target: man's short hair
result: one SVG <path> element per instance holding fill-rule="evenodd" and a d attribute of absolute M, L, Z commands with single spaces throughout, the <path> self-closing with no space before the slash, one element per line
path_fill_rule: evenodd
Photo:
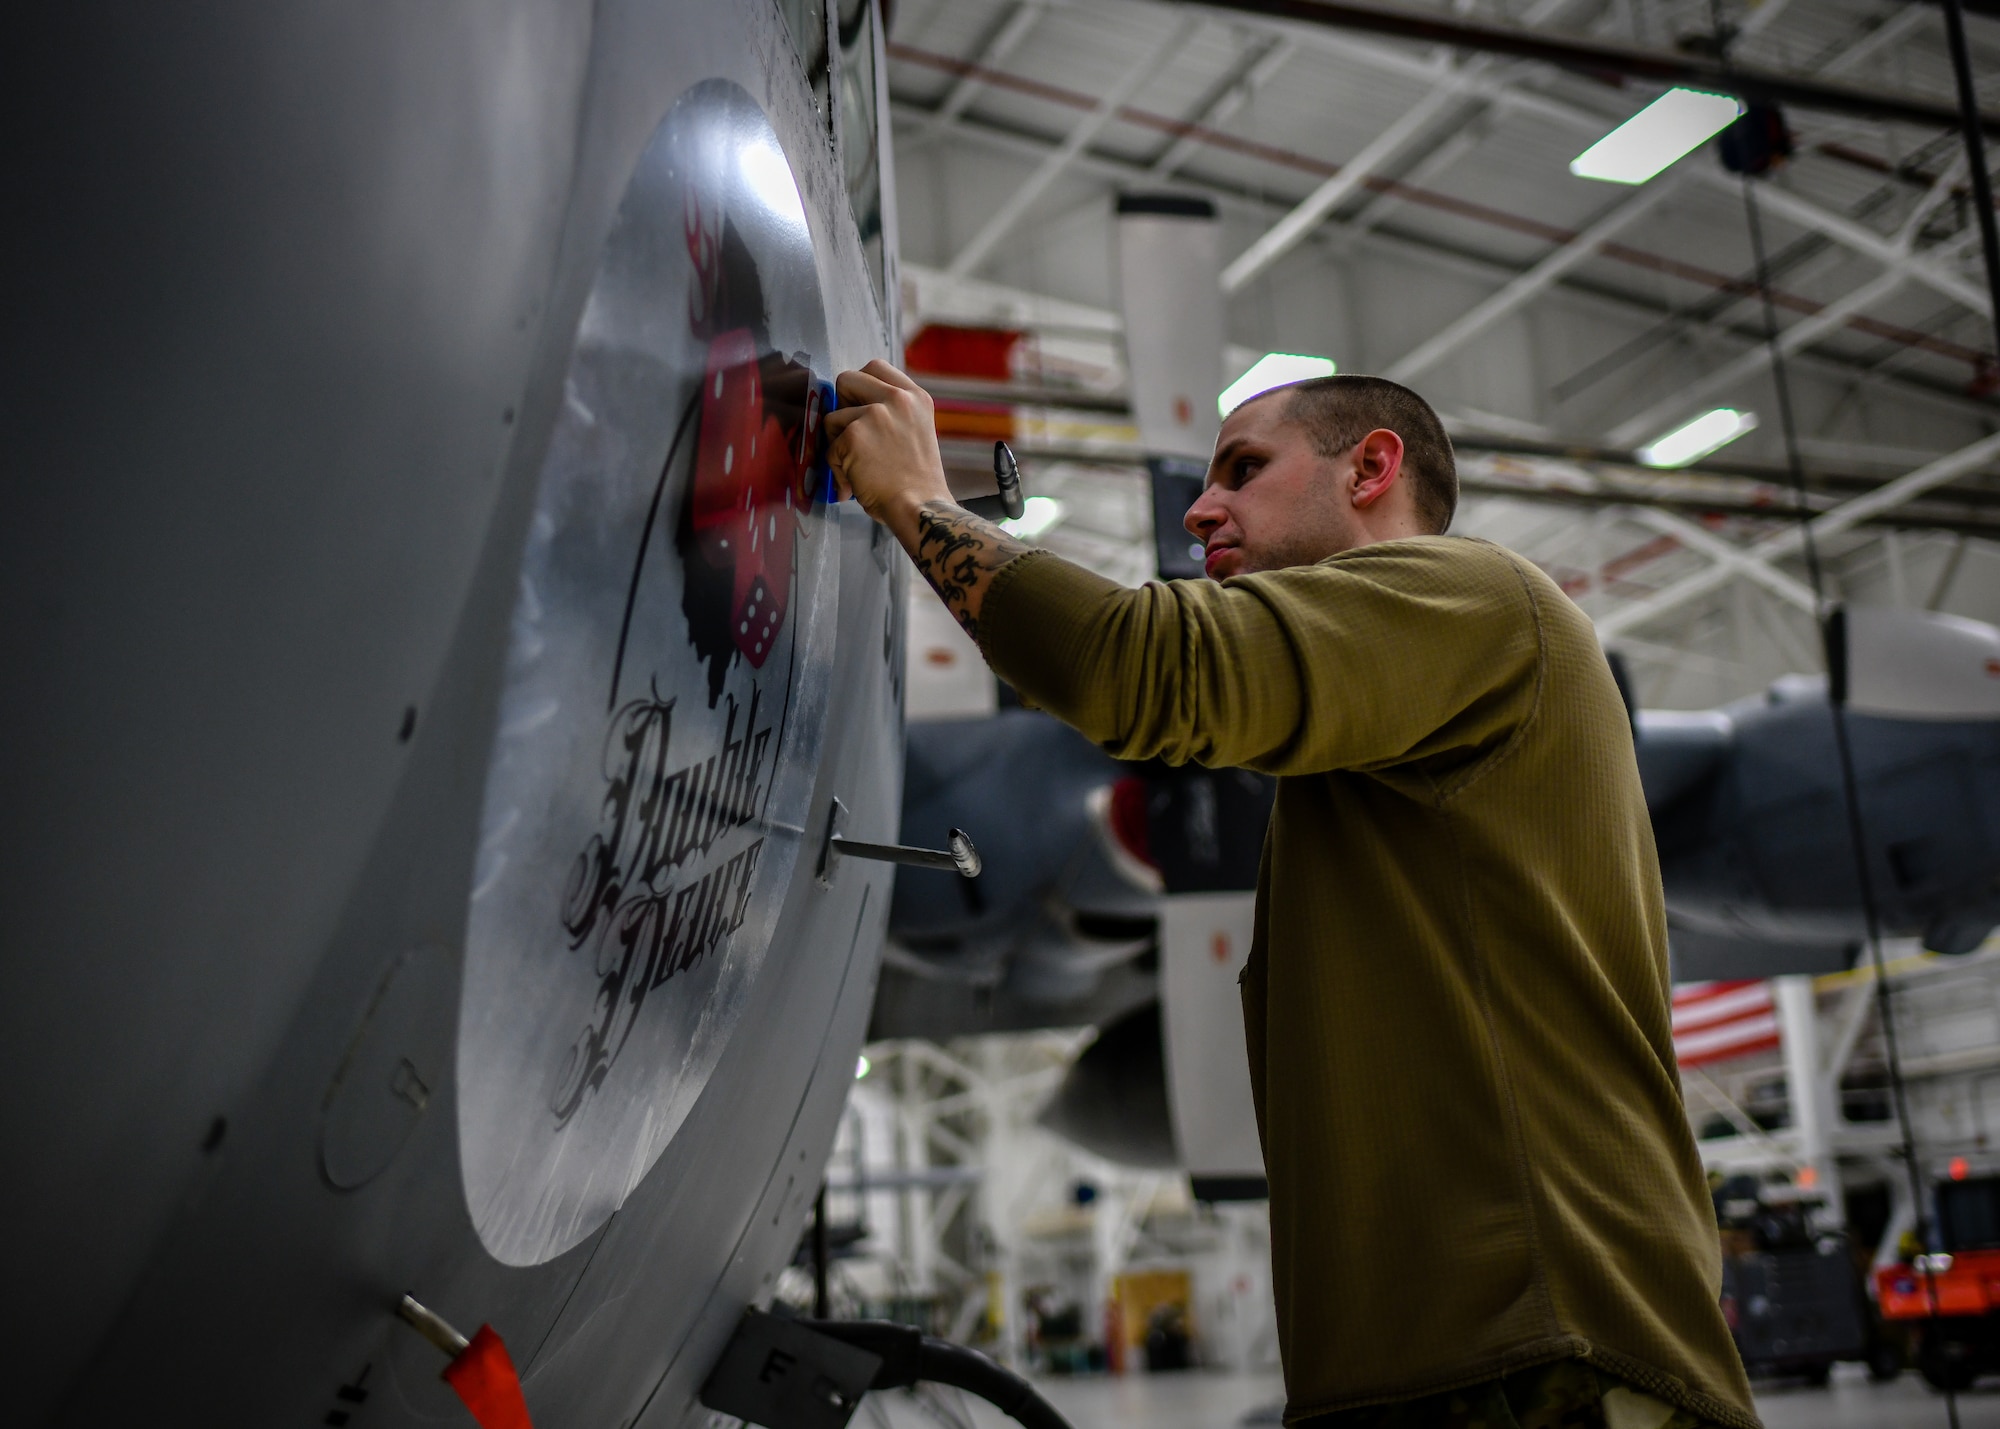
<path fill-rule="evenodd" d="M 1398 383 L 1375 376 L 1344 374 L 1307 379 L 1276 390 L 1288 394 L 1286 416 L 1303 426 L 1317 452 L 1332 459 L 1344 455 L 1371 431 L 1381 427 L 1397 433 L 1404 445 L 1403 475 L 1409 480 L 1416 514 L 1426 529 L 1437 535 L 1447 530 L 1455 512 L 1459 489 L 1452 443 L 1434 409 L 1417 393 Z"/>

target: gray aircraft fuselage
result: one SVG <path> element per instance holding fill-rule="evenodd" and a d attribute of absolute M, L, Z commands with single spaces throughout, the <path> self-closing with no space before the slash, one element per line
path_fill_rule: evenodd
<path fill-rule="evenodd" d="M 1825 682 L 1799 678 L 1781 682 L 1767 694 L 1702 714 L 1639 713 L 1634 742 L 1659 850 L 1677 979 L 1738 978 L 1843 969 L 1865 939 L 1865 917 Z M 1885 936 L 1918 936 L 1937 952 L 1970 952 L 2000 918 L 2000 722 L 1890 718 L 1848 711 L 1869 872 Z"/>
<path fill-rule="evenodd" d="M 687 0 L 257 2 L 119 10 L 89 2 L 42 12 L 6 48 L 13 181 L 6 213 L 7 518 L 0 522 L 0 791 L 9 857 L 0 866 L 1 1213 L 12 1232 L 0 1340 L 8 1423 L 412 1426 L 471 1422 L 439 1375 L 446 1359 L 394 1314 L 407 1293 L 468 1333 L 489 1322 L 510 1348 L 538 1426 L 680 1426 L 745 1304 L 766 1297 L 810 1210 L 866 1029 L 891 883 L 888 867 L 849 859 L 819 878 L 819 840 L 836 797 L 856 838 L 893 833 L 902 765 L 904 563 L 877 528 L 814 481 L 818 380 L 896 350 L 898 288 L 883 43 L 877 7 Z"/>
<path fill-rule="evenodd" d="M 975 886 L 938 875 L 906 875 L 898 884 L 890 931 L 904 957 L 886 978 L 875 1018 L 881 1035 L 945 1034 L 1005 1027 L 1112 1020 L 1145 995 L 1149 960 L 1107 964 L 1092 930 L 1142 936 L 1152 896 L 1122 880 L 1101 877 L 1102 853 L 1086 809 L 1093 791 L 1140 774 L 1142 766 L 1121 765 L 1046 716 L 1007 710 L 991 720 L 913 726 L 903 816 L 909 838 L 976 818 L 992 830 L 985 873 Z M 1798 676 L 1721 711 L 1640 713 L 1635 717 L 1635 752 L 1659 851 L 1676 979 L 1743 978 L 1846 968 L 1865 939 L 1865 921 L 1825 682 Z M 1917 936 L 1937 952 L 1969 952 L 2000 919 L 2000 721 L 1888 718 L 1848 711 L 1869 865 L 1884 936 Z M 1160 815 L 1161 771 L 1152 771 L 1155 853 L 1171 867 L 1197 838 L 1196 821 Z M 1260 776 L 1192 771 L 1172 777 L 1187 785 Z"/>

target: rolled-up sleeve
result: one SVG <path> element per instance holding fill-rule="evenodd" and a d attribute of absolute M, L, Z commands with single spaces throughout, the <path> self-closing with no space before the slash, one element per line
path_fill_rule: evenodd
<path fill-rule="evenodd" d="M 1534 594 L 1507 552 L 1480 542 L 1429 538 L 1363 547 L 1314 565 L 1227 580 L 1155 582 L 1130 590 L 1043 552 L 1022 556 L 998 571 L 983 603 L 979 643 L 990 665 L 1030 703 L 1046 709 L 1122 758 L 1250 768 L 1279 775 L 1385 767 L 1432 755 L 1462 767 L 1498 750 L 1532 713 L 1540 690 L 1541 642 Z"/>

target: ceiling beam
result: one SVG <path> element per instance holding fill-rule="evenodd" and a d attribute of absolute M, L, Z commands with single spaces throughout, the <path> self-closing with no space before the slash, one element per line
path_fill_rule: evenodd
<path fill-rule="evenodd" d="M 1025 39 L 1046 12 L 1048 0 L 1021 0 L 1001 25 L 981 47 L 976 62 L 979 67 L 961 74 L 936 110 L 932 123 L 932 133 L 943 130 L 969 107 L 984 86 L 981 70 L 1002 64 Z"/>
<path fill-rule="evenodd" d="M 1965 12 L 2000 19 L 2000 0 L 1962 0 L 1962 7 Z M 1922 0 L 1922 2 L 1935 8 L 1941 5 L 1942 0 Z"/>
<path fill-rule="evenodd" d="M 1401 184 L 1419 188 L 1429 186 L 1485 142 L 1491 133 L 1490 104 L 1457 125 L 1433 148 L 1399 178 Z M 1370 199 L 1347 219 L 1342 228 L 1343 240 L 1348 244 L 1380 225 L 1403 201 L 1395 190 L 1372 192 Z"/>
<path fill-rule="evenodd" d="M 1896 270 L 1981 315 L 1991 316 L 1992 301 L 1984 287 L 1932 260 L 1917 256 L 1901 247 L 1894 238 L 1879 234 L 1865 225 L 1825 209 L 1774 184 L 1764 182 L 1757 187 L 1758 202 L 1766 211 L 1778 213 L 1797 225 L 1821 233 L 1853 251 Z M 1742 180 L 1718 168 L 1695 164 L 1689 168 L 1701 182 L 1740 198 Z"/>
<path fill-rule="evenodd" d="M 1760 186 L 1768 208 L 1796 224 L 1821 233 L 1848 248 L 1883 263 L 1900 267 L 1914 280 L 1978 313 L 1991 316 L 1991 300 L 1983 286 L 1913 254 L 1897 254 L 1893 241 L 1856 222 L 1775 185 Z M 1435 61 L 1334 28 L 1270 20 L 1273 33 L 1292 35 L 1324 51 L 1366 66 L 1431 80 L 1439 75 Z M 1470 78 L 1467 87 L 1492 101 L 1499 110 L 1531 115 L 1576 129 L 1580 133 L 1598 138 L 1624 116 L 1598 113 L 1567 100 L 1519 88 L 1496 72 Z M 1740 191 L 1740 180 L 1716 166 L 1694 162 L 1680 168 L 1698 181 L 1736 196 Z M 1829 71 L 1838 65 L 1838 57 L 1826 66 Z"/>
<path fill-rule="evenodd" d="M 1688 414 L 1694 405 L 1714 393 L 1725 393 L 1756 376 L 1771 364 L 1771 344 L 1759 342 L 1725 364 L 1705 371 L 1701 376 L 1621 423 L 1609 433 L 1608 443 L 1615 447 L 1631 446 L 1666 429 L 1671 420 Z M 1904 274 L 1891 269 L 1814 314 L 1790 325 L 1777 335 L 1779 353 L 1789 355 L 1845 325 L 1850 319 L 1904 286 Z"/>
<path fill-rule="evenodd" d="M 1288 252 L 1443 112 L 1460 101 L 1495 62 L 1494 55 L 1475 55 L 1461 65 L 1447 68 L 1427 95 L 1400 116 L 1222 270 L 1221 285 L 1226 295 L 1238 292 Z M 1524 18 L 1531 24 L 1550 18 L 1567 6 L 1571 0 L 1537 0 Z"/>
<path fill-rule="evenodd" d="M 1394 230 L 1350 233 L 1345 225 L 1329 224 L 1325 230 L 1330 240 L 1354 239 L 1393 257 L 1443 266 L 1461 274 L 1489 281 L 1498 274 L 1503 282 L 1519 275 L 1492 257 L 1458 250 L 1420 234 Z M 1987 421 L 1993 414 L 1992 405 L 1913 375 L 1808 352 L 1800 360 L 1839 380 L 1891 384 L 1899 392 L 1930 401 L 1959 414 Z M 1057 145 L 1054 139 L 963 115 L 952 130 L 966 139 L 1039 161 Z M 1688 316 L 1629 292 L 1572 281 L 1559 284 L 1567 293 L 1619 313 L 1642 314 L 1650 320 Z M 1242 212 L 1269 215 L 1277 206 L 1271 199 L 1207 178 L 1183 175 L 1177 182 L 1215 197 L 1218 202 Z M 1124 184 L 1146 177 L 1146 168 L 1132 160 L 1088 149 L 1076 160 L 1076 166 L 1094 172 L 1110 184 Z M 1760 339 L 1712 318 L 1693 318 L 1689 324 L 1694 329 L 1736 342 L 1753 343 Z M 932 111 L 923 106 L 892 99 L 893 112 L 919 126 Z M 1389 191 L 1403 193 L 1400 184 Z"/>
<path fill-rule="evenodd" d="M 1790 355 L 1840 327 L 1895 290 L 1913 275 L 1912 264 L 1925 261 L 1953 300 L 1978 308 L 1985 291 L 1951 273 L 1943 264 L 1954 251 L 1948 246 L 1934 251 L 1926 261 L 1917 259 L 1916 247 L 1924 224 L 1937 207 L 1952 196 L 1954 179 L 1962 167 L 1962 155 L 1932 180 L 1888 243 L 1892 254 L 1875 255 L 1888 260 L 1884 275 L 1795 324 L 1777 340 L 1780 355 Z M 1761 371 L 1773 360 L 1769 341 L 1754 344 L 1720 370 L 1707 372 L 1680 392 L 1654 404 L 1613 430 L 1608 440 L 1616 446 L 1640 441 L 1708 392 L 1720 391 Z M 1907 12 L 1894 16 L 1834 51 L 1822 51 L 1808 68 L 1822 76 L 1836 73 L 1907 32 Z M 1772 23 L 1785 8 L 1786 0 L 1762 0 L 1750 13 L 1738 34 L 1750 36 Z M 1711 311 L 1710 316 L 1719 317 L 1739 297 L 1756 296 L 1757 288 L 1751 288 Z M 1818 224 L 1807 231 L 1820 241 L 1832 241 Z M 1757 274 L 1756 283 L 1768 286 L 1771 277 Z"/>
<path fill-rule="evenodd" d="M 1210 8 L 1437 44 L 1478 53 L 1504 54 L 1592 76 L 1614 74 L 1662 85 L 1686 85 L 1754 100 L 1934 128 L 1957 128 L 1961 120 L 1955 106 L 1924 98 L 1730 63 L 1704 55 L 1652 49 L 1535 31 L 1522 26 L 1484 23 L 1434 11 L 1420 11 L 1359 0 L 1177 0 Z M 1982 127 L 2000 133 L 2000 115 L 1981 114 Z"/>
<path fill-rule="evenodd" d="M 1575 268 L 1596 255 L 1603 244 L 1660 203 L 1675 187 L 1670 180 L 1646 186 L 1615 205 L 1611 210 L 1489 296 L 1388 366 L 1383 375 L 1405 383 L 1462 349 L 1466 343 L 1525 304 Z"/>
<path fill-rule="evenodd" d="M 1783 189 L 1765 185 L 1766 207 L 1848 248 L 1905 271 L 1914 280 L 1984 315 L 1991 307 L 1984 289 L 1940 265 L 1899 251 L 1893 241 L 1842 215 L 1831 213 Z M 1408 74 L 1436 83 L 1444 73 L 1442 65 L 1336 31 L 1300 26 L 1279 28 L 1281 33 L 1296 33 L 1327 51 L 1354 62 Z M 1119 116 L 1132 124 L 1200 137 L 1210 145 L 1315 174 L 1323 180 L 1337 173 L 1337 166 L 1321 160 L 1130 108 Z M 1515 108 L 1600 134 L 1612 120 L 1571 105 L 1515 89 L 1481 74 L 1468 82 L 1499 109 Z M 1438 203 L 1477 221 L 1502 223 L 1519 231 L 1544 232 L 1550 227 L 1474 204 L 1448 203 L 1444 197 L 1371 175 L 1368 186 L 1415 203 Z M 988 83 L 1004 83 L 1068 107 L 1095 108 L 1095 98 L 1002 74 L 988 74 Z M 896 43 L 890 47 L 891 58 L 962 73 L 969 64 Z M 1739 181 L 1718 168 L 1698 163 L 1683 166 L 1675 172 L 1739 196 Z M 1616 244 L 1605 249 L 1607 257 L 1660 271 L 1669 271 L 1666 259 Z M 1672 265 L 1685 276 L 1686 265 Z"/>
<path fill-rule="evenodd" d="M 1603 241 L 1647 208 L 1642 200 L 1634 200 L 1586 232 L 1580 234 L 1467 314 L 1412 350 L 1387 370 L 1390 377 L 1406 381 L 1448 356 L 1594 252 Z M 1921 260 L 1914 256 L 1914 230 L 1948 193 L 1948 182 L 1941 177 L 1895 238 L 1880 241 L 1865 225 L 1852 223 L 1841 233 L 1849 248 L 1859 248 L 1891 265 L 1883 277 L 1791 327 L 1781 343 L 1788 353 L 1838 327 L 1899 286 Z M 1609 440 L 1626 445 L 1695 397 L 1682 392 L 1621 424 Z M 1759 346 L 1697 383 L 1704 390 L 1717 390 L 1762 368 L 1771 356 L 1767 346 Z M 1977 285 L 1934 265 L 1926 273 L 1932 284 L 1959 302 L 1978 309 L 1984 295 Z M 1282 222 L 1288 222 L 1323 194 L 1349 177 L 1344 169 Z M 1769 0 L 1753 14 L 1768 23 L 1785 0 Z M 1483 53 L 1466 66 L 1469 78 L 1476 78 L 1493 57 Z M 1530 11 L 1530 25 L 1541 15 Z M 1817 229 L 1821 214 L 1811 214 Z"/>
<path fill-rule="evenodd" d="M 1458 102 L 1464 90 L 1446 79 L 1378 134 L 1373 140 L 1271 226 L 1223 269 L 1220 281 L 1225 295 L 1239 292 L 1315 230 L 1334 209 L 1448 107 Z"/>
<path fill-rule="evenodd" d="M 997 202 L 987 222 L 947 265 L 947 271 L 955 275 L 966 275 L 986 259 L 1026 213 L 1027 209 L 1063 174 L 1105 127 L 1115 120 L 1127 100 L 1146 82 L 1201 24 L 1199 15 L 1191 15 L 1168 29 L 1104 95 L 1085 117 L 1075 124 L 1060 146 L 1049 154 L 1021 186 Z"/>
<path fill-rule="evenodd" d="M 1897 42 L 1931 18 L 1921 6 L 1906 4 L 1818 69 L 1819 74 L 1828 76 L 1835 75 L 1856 67 Z"/>
<path fill-rule="evenodd" d="M 1817 605 L 1809 587 L 1767 563 L 1750 559 L 1745 553 L 1683 514 L 1657 507 L 1642 507 L 1631 512 L 1633 519 L 1663 534 L 1671 535 L 1684 546 L 1718 563 L 1732 568 L 1736 573 L 1797 608 L 1812 613 Z"/>
<path fill-rule="evenodd" d="M 1816 542 L 1886 514 L 1915 497 L 1993 463 L 2000 455 L 2000 434 L 1996 432 L 1813 518 L 1809 525 Z M 1611 612 L 1596 622 L 1600 638 L 1609 639 L 1627 630 L 1639 628 L 1723 586 L 1738 574 L 1741 567 L 1716 563 L 1672 583 L 1649 596 Z M 1744 555 L 1765 565 L 1795 554 L 1804 546 L 1805 527 L 1796 523 L 1753 544 Z"/>
<path fill-rule="evenodd" d="M 1297 43 L 1283 35 L 1266 35 L 1260 45 L 1253 46 L 1235 73 L 1228 77 L 1220 88 L 1187 122 L 1192 126 L 1210 129 L 1227 121 L 1255 96 L 1256 92 L 1270 82 L 1298 53 Z M 1146 177 L 1155 182 L 1165 182 L 1193 155 L 1205 145 L 1196 132 L 1185 132 L 1171 140 L 1150 167 Z"/>
<path fill-rule="evenodd" d="M 1707 371 L 1682 388 L 1631 417 L 1612 430 L 1607 440 L 1614 446 L 1632 445 L 1665 429 L 1671 418 L 1689 415 L 1693 405 L 1714 393 L 1725 392 L 1762 372 L 1774 360 L 1771 341 L 1755 343 L 1725 365 Z M 1902 288 L 1909 278 L 1903 267 L 1891 266 L 1869 282 L 1782 330 L 1776 338 L 1777 356 L 1788 357 L 1852 322 L 1869 308 Z M 1948 193 L 1949 169 L 1906 221 L 1898 235 L 1897 246 L 1906 253 L 1918 235 L 1925 214 Z M 1975 227 L 1937 250 L 1942 255 L 1960 250 L 1978 235 Z"/>
<path fill-rule="evenodd" d="M 1753 0 L 1753 5 L 1743 19 L 1737 31 L 1738 38 L 1753 37 L 1771 25 L 1787 8 L 1790 0 Z"/>
<path fill-rule="evenodd" d="M 1460 498 L 1503 500 L 1582 511 L 1613 511 L 1650 525 L 1700 554 L 1726 563 L 1729 575 L 1748 578 L 1804 611 L 1812 608 L 1806 585 L 1753 555 L 1754 548 L 1734 546 L 1699 523 L 1719 517 L 1766 526 L 1796 520 L 1784 507 L 1738 497 L 1638 490 L 1606 483 L 1593 488 L 1554 481 L 1521 481 L 1518 466 L 1510 480 L 1482 473 L 1476 448 L 1461 447 L 1461 455 L 1471 459 L 1459 472 Z M 2000 520 L 1900 507 L 1859 523 L 1873 532 L 1926 531 L 1986 539 L 2000 545 Z M 1084 445 L 1031 445 L 1020 441 L 1013 448 L 1024 469 L 1032 473 L 1042 466 L 1064 465 L 1130 471 L 1144 464 L 1139 448 Z M 991 491 L 990 443 L 945 439 L 940 447 L 946 469 L 969 490 Z"/>
<path fill-rule="evenodd" d="M 1402 183 L 1414 186 L 1427 185 L 1484 142 L 1490 130 L 1490 114 L 1496 103 L 1490 95 L 1481 92 L 1479 107 L 1443 134 L 1439 143 L 1419 159 L 1412 169 L 1402 176 Z M 1349 236 L 1357 236 L 1376 226 L 1399 203 L 1395 192 L 1377 192 L 1348 220 Z M 1552 18 L 1569 4 L 1571 0 L 1542 0 L 1525 18 L 1530 24 Z M 1480 73 L 1488 66 L 1481 62 Z"/>
<path fill-rule="evenodd" d="M 1813 326 L 1789 328 L 1780 343 L 1787 355 L 1844 323 L 1868 330 L 1857 315 L 1908 280 L 1907 270 L 1892 266 L 1878 279 L 1827 307 L 1806 310 L 1804 316 Z M 1671 319 L 1654 332 L 1621 347 L 1556 385 L 1551 391 L 1559 403 L 1601 379 L 1685 325 L 1680 319 Z M 1933 178 L 1898 228 L 1893 242 L 1900 252 L 1912 253 L 1930 215 L 1951 196 L 1962 164 L 1956 160 Z M 1837 245 L 1820 234 L 1812 233 L 1774 257 L 1770 272 L 1760 278 L 1764 284 Z M 1673 407 L 1695 399 L 1686 393 L 1672 395 L 1611 433 L 1612 442 L 1633 442 L 1646 435 L 1647 428 L 1671 415 Z M 1732 364 L 1727 379 L 1719 372 L 1706 373 L 1689 388 L 1712 391 L 1764 366 L 1769 356 L 1768 343 L 1757 343 Z M 1718 321 L 1739 302 L 1759 295 L 1760 275 L 1754 272 L 1744 275 L 1736 289 L 1719 292 L 1694 309 L 1702 316 Z M 1974 225 L 1930 251 L 1932 260 L 1950 259 L 1979 235 Z"/>
<path fill-rule="evenodd" d="M 1463 494 L 1592 509 L 1656 510 L 1704 520 L 1722 517 L 1766 523 L 1795 521 L 1783 471 L 1768 467 L 1701 463 L 1667 472 L 1636 467 L 1628 453 L 1485 435 L 1457 428 L 1453 439 Z M 919 373 L 917 381 L 938 399 L 1085 412 L 1113 418 L 1130 415 L 1125 393 L 975 381 Z M 2000 489 L 1937 488 L 1919 509 L 1907 500 L 1861 523 L 1886 529 L 1935 530 L 2000 540 Z M 1802 585 L 1703 527 L 1696 533 L 1673 529 L 1690 547 L 1738 566 L 1759 565 L 1755 578 L 1795 604 Z M 1096 445 L 1023 445 L 1017 454 L 1030 461 L 1135 466 L 1142 459 L 1137 447 Z M 1820 513 L 1834 509 L 1842 492 L 1870 496 L 1886 487 L 1880 479 L 1851 472 L 1808 472 L 1809 506 Z M 978 285 L 1016 313 L 1042 300 L 989 284 Z M 977 444 L 949 443 L 951 464 L 971 471 L 984 459 Z M 948 281 L 932 270 L 918 270 L 924 281 Z M 1107 311 L 1070 314 L 1064 316 L 1116 317 Z"/>

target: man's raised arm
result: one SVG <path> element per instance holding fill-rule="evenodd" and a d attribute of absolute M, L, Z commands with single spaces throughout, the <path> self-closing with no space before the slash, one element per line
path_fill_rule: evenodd
<path fill-rule="evenodd" d="M 889 364 L 877 362 L 837 379 L 844 406 L 829 415 L 830 461 L 839 484 L 894 533 L 997 673 L 1032 704 L 1050 712 L 1123 759 L 1152 758 L 1291 774 L 1383 766 L 1429 753 L 1491 751 L 1534 706 L 1539 655 L 1533 600 L 1512 558 L 1493 546 L 1432 540 L 1379 543 L 1321 563 L 1212 581 L 1153 582 L 1132 591 L 1016 540 L 950 500 L 927 394 Z"/>
<path fill-rule="evenodd" d="M 828 415 L 829 461 L 843 496 L 853 495 L 872 518 L 888 527 L 961 625 L 977 640 L 985 595 L 995 571 L 1032 548 L 1008 536 L 1000 527 L 961 508 L 951 497 L 936 439 L 932 401 L 927 393 L 892 365 L 877 359 L 860 370 L 841 373 L 836 388 L 843 405 Z"/>

